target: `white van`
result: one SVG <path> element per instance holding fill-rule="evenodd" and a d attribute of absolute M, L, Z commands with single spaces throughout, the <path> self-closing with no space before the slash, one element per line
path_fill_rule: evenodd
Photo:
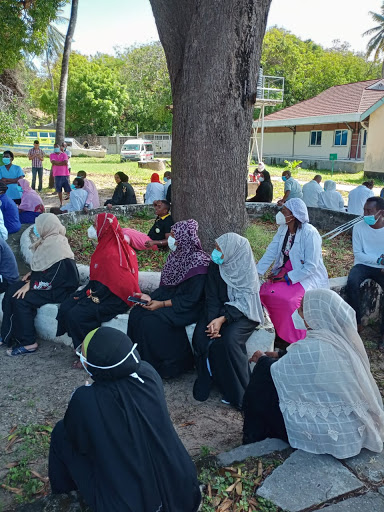
<path fill-rule="evenodd" d="M 143 139 L 129 139 L 123 144 L 120 155 L 121 162 L 130 161 L 139 161 L 154 160 L 154 151 L 152 141 Z"/>

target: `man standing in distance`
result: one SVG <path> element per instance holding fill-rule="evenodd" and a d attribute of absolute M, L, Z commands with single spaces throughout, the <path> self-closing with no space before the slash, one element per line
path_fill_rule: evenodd
<path fill-rule="evenodd" d="M 69 182 L 68 158 L 66 154 L 61 150 L 59 144 L 55 143 L 54 146 L 54 152 L 50 156 L 50 160 L 52 164 L 52 174 L 54 178 L 56 193 L 57 191 L 60 202 L 60 206 L 64 205 L 63 204 L 63 199 L 62 192 L 63 188 L 68 195 L 70 193 L 71 189 Z"/>
<path fill-rule="evenodd" d="M 43 167 L 43 161 L 45 156 L 44 152 L 40 148 L 39 141 L 35 139 L 33 148 L 29 150 L 28 154 L 28 158 L 32 161 L 32 179 L 31 188 L 35 191 L 36 179 L 36 175 L 38 175 L 38 191 L 40 192 L 42 189 Z"/>

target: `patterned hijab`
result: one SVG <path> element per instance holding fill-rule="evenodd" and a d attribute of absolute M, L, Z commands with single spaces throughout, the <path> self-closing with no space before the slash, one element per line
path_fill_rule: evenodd
<path fill-rule="evenodd" d="M 196 275 L 208 273 L 208 268 L 210 261 L 210 257 L 207 253 L 203 251 L 200 240 L 198 236 L 198 222 L 192 219 L 178 222 L 171 227 L 175 239 L 177 243 L 177 247 L 176 251 L 170 253 L 161 273 L 161 278 L 160 285 L 171 286 L 175 286 Z"/>

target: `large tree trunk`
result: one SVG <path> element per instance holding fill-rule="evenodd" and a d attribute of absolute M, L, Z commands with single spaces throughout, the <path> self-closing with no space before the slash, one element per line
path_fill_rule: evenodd
<path fill-rule="evenodd" d="M 56 142 L 59 143 L 63 142 L 65 137 L 66 100 L 68 76 L 69 59 L 71 51 L 71 46 L 76 24 L 77 18 L 78 4 L 79 0 L 72 0 L 71 13 L 68 27 L 64 46 L 61 69 L 61 75 L 58 96 L 58 105 L 56 129 Z"/>
<path fill-rule="evenodd" d="M 271 0 L 150 0 L 161 40 L 165 51 L 171 82 L 173 98 L 172 181 L 172 214 L 176 220 L 194 218 L 199 221 L 201 238 L 205 248 L 210 248 L 217 236 L 230 231 L 243 233 L 247 220 L 245 208 L 247 169 L 247 160 L 262 43 Z"/>

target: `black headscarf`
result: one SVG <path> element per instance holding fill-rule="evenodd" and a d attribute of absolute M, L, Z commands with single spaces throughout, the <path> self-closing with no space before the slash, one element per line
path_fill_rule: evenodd
<path fill-rule="evenodd" d="M 196 512 L 200 502 L 200 496 L 195 467 L 174 429 L 168 413 L 160 377 L 148 363 L 142 361 L 135 350 L 136 360 L 132 354 L 121 364 L 111 369 L 100 369 L 88 366 L 95 383 L 91 386 L 78 388 L 70 401 L 64 420 L 68 436 L 76 450 L 91 460 L 94 467 L 95 503 L 97 512 Z M 112 366 L 123 360 L 132 350 L 132 342 L 126 334 L 113 328 L 102 327 L 96 330 L 87 347 L 86 356 L 89 363 L 100 367 Z"/>
<path fill-rule="evenodd" d="M 273 196 L 273 185 L 271 181 L 270 174 L 267 170 L 263 170 L 261 174 L 263 175 L 264 181 L 260 183 L 259 187 L 257 188 L 256 195 L 250 199 L 246 200 L 249 202 L 272 202 Z"/>

